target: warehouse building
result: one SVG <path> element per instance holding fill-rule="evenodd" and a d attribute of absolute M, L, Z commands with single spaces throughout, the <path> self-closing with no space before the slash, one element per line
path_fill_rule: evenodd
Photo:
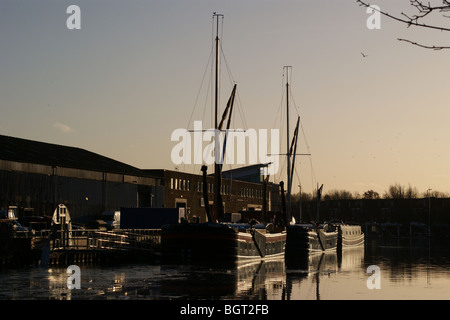
<path fill-rule="evenodd" d="M 206 218 L 202 188 L 202 174 L 165 170 L 143 170 L 80 148 L 59 145 L 0 135 L 0 211 L 16 207 L 20 214 L 28 214 L 40 216 L 51 216 L 58 204 L 66 204 L 73 220 L 83 223 L 99 218 L 102 212 L 120 210 L 121 207 L 149 207 L 184 208 L 187 218 L 197 217 L 204 222 Z M 231 176 L 222 182 L 222 197 L 226 213 L 246 211 L 257 212 L 263 210 L 265 203 L 268 211 L 279 210 L 279 190 L 277 184 L 269 184 L 267 190 L 267 202 L 263 201 L 264 189 L 259 170 L 252 169 L 256 176 L 240 180 Z M 212 204 L 214 188 L 213 177 L 208 176 L 208 190 L 211 194 L 209 204 Z"/>
<path fill-rule="evenodd" d="M 278 184 L 268 183 L 265 189 L 263 182 L 251 182 L 237 178 L 232 178 L 224 172 L 222 176 L 228 176 L 228 179 L 223 178 L 221 185 L 221 193 L 223 204 L 225 214 L 229 217 L 231 213 L 235 213 L 254 212 L 253 216 L 261 215 L 263 210 L 270 211 L 279 211 L 281 206 L 280 202 L 279 189 Z M 191 220 L 197 217 L 202 222 L 206 221 L 205 199 L 203 193 L 203 178 L 201 174 L 189 173 L 162 169 L 160 170 L 144 170 L 148 175 L 154 177 L 161 185 L 164 189 L 164 203 L 166 207 L 184 208 L 186 213 L 186 217 Z M 214 190 L 215 185 L 213 175 L 207 175 L 208 204 L 213 210 Z M 255 181 L 263 181 L 263 178 L 259 177 L 261 171 L 255 170 L 257 177 L 251 177 L 250 180 Z M 264 194 L 266 194 L 266 202 L 264 202 Z"/>
<path fill-rule="evenodd" d="M 86 221 L 92 218 L 98 218 L 103 211 L 119 210 L 121 206 L 134 207 L 150 206 L 152 199 L 156 202 L 155 197 L 157 184 L 154 178 L 146 176 L 142 171 L 134 167 L 82 149 L 0 135 L 0 209 L 6 210 L 10 207 L 16 207 L 19 211 L 30 212 L 35 215 L 42 216 L 51 216 L 58 204 L 62 203 L 67 206 L 73 220 Z"/>

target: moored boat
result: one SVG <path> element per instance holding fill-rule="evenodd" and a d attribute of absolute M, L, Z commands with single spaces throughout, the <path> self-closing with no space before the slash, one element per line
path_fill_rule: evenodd
<path fill-rule="evenodd" d="M 205 205 L 206 215 L 209 222 L 203 223 L 190 223 L 186 221 L 182 223 L 163 226 L 161 236 L 161 249 L 164 258 L 171 258 L 183 262 L 192 262 L 209 263 L 218 262 L 233 263 L 250 259 L 265 259 L 283 255 L 285 250 L 286 234 L 284 230 L 277 229 L 271 224 L 230 224 L 224 221 L 224 211 L 221 193 L 222 164 L 214 156 L 214 199 L 213 212 L 211 212 L 209 205 Z M 229 130 L 236 88 L 235 84 L 220 122 L 217 117 L 218 103 L 218 75 L 219 35 L 217 26 L 216 42 L 216 72 L 215 127 L 216 132 L 221 132 L 223 123 L 227 123 L 226 130 Z M 204 164 L 202 168 L 203 176 L 203 198 L 205 204 L 209 204 L 206 175 L 207 168 Z M 219 138 L 215 136 L 214 152 L 220 147 Z M 222 158 L 225 158 L 226 136 L 225 135 Z M 214 13 L 215 18 L 223 17 L 223 15 Z"/>
<path fill-rule="evenodd" d="M 260 260 L 284 255 L 286 238 L 286 232 L 271 232 L 262 225 L 214 223 L 184 223 L 164 226 L 162 229 L 161 240 L 161 245 L 162 253 L 164 257 L 184 263 L 200 263 L 204 262 L 211 263 L 217 262 L 224 263 L 239 263 L 248 260 Z"/>
<path fill-rule="evenodd" d="M 354 225 L 348 224 L 341 222 L 330 222 L 330 226 L 336 230 L 337 230 L 338 234 L 337 250 L 341 250 L 346 248 L 363 246 L 365 242 L 365 236 L 360 225 Z"/>
<path fill-rule="evenodd" d="M 338 236 L 338 232 L 333 229 L 330 229 L 327 224 L 323 225 L 303 224 L 294 224 L 287 227 L 287 233 L 288 237 L 287 241 L 286 254 L 290 254 L 295 252 L 302 253 L 311 253 L 329 251 L 335 250 L 337 246 Z"/>
<path fill-rule="evenodd" d="M 291 263 L 303 260 L 311 254 L 317 252 L 322 253 L 336 250 L 338 234 L 336 230 L 329 228 L 328 224 L 324 224 L 320 225 L 316 223 L 306 224 L 295 223 L 295 219 L 293 224 L 286 225 L 286 231 L 287 235 L 285 256 L 287 265 Z M 291 195 L 293 174 L 295 166 L 295 161 L 299 131 L 300 117 L 298 117 L 292 141 L 289 140 L 289 86 L 288 76 L 290 67 L 284 67 L 286 70 L 286 121 L 287 151 L 286 155 L 287 163 L 287 191 L 286 195 L 287 201 L 283 197 L 285 191 L 282 190 L 282 202 L 286 217 L 286 222 L 291 221 Z M 319 207 L 323 185 L 317 188 L 317 221 L 319 221 Z M 297 155 L 310 155 L 301 153 Z M 284 184 L 280 183 L 282 189 Z"/>

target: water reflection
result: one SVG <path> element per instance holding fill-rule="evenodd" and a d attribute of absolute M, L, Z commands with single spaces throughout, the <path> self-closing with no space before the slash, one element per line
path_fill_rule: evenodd
<path fill-rule="evenodd" d="M 26 268 L 0 271 L 0 299 L 90 299 L 130 299 L 134 300 L 185 299 L 303 300 L 328 299 L 450 299 L 450 258 L 449 249 L 444 246 L 422 240 L 393 240 L 367 239 L 365 247 L 344 250 L 341 254 L 332 253 L 313 255 L 287 264 L 285 259 L 280 259 L 229 266 L 211 266 L 143 264 L 108 267 L 81 265 L 81 289 L 68 289 L 66 268 Z M 370 290 L 365 283 L 369 276 L 366 272 L 368 265 L 378 265 L 381 271 L 381 290 Z"/>

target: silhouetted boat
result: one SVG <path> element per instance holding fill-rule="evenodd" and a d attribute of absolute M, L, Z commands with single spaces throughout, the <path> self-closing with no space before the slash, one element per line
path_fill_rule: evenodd
<path fill-rule="evenodd" d="M 208 222 L 206 223 L 184 223 L 173 225 L 167 225 L 162 228 L 161 241 L 163 257 L 187 263 L 200 263 L 204 262 L 211 263 L 217 262 L 222 263 L 237 263 L 251 259 L 256 259 L 260 260 L 284 255 L 286 238 L 286 232 L 281 232 L 271 233 L 262 225 L 230 225 L 223 223 Z"/>
<path fill-rule="evenodd" d="M 182 223 L 163 226 L 161 234 L 161 248 L 163 257 L 175 259 L 184 262 L 204 262 L 208 263 L 217 262 L 233 263 L 250 259 L 265 259 L 284 255 L 286 238 L 286 231 L 276 231 L 273 224 L 233 224 L 223 222 L 223 205 L 221 194 L 222 165 L 215 158 L 214 171 L 214 216 L 210 213 L 206 176 L 206 166 L 202 166 L 203 176 L 203 194 L 208 223 Z M 218 85 L 217 74 L 218 70 L 219 38 L 217 30 L 216 41 L 216 83 L 215 116 L 216 130 L 221 131 L 226 118 L 228 115 L 227 130 L 229 129 L 234 100 L 236 85 L 234 87 L 220 123 L 217 121 Z M 224 160 L 226 136 L 223 148 L 223 158 Z M 214 17 L 223 16 L 214 13 Z"/>
<path fill-rule="evenodd" d="M 282 190 L 282 197 L 283 209 L 285 212 L 287 225 L 286 226 L 287 239 L 286 240 L 286 262 L 302 260 L 311 253 L 318 252 L 322 253 L 328 251 L 336 250 L 337 244 L 338 232 L 334 229 L 325 224 L 320 225 L 316 223 L 307 224 L 293 223 L 288 223 L 291 221 L 290 206 L 290 202 L 293 172 L 294 172 L 300 117 L 298 118 L 292 142 L 289 141 L 289 83 L 287 80 L 286 89 L 287 139 L 287 180 L 288 184 L 287 191 L 287 206 L 284 202 L 284 194 Z M 319 206 L 323 184 L 317 191 L 317 221 L 319 221 Z M 291 165 L 291 157 L 294 158 Z M 280 184 L 283 189 L 283 183 Z"/>

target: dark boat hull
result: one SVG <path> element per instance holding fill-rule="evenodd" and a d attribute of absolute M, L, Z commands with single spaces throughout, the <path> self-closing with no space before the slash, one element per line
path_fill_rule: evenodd
<path fill-rule="evenodd" d="M 283 256 L 285 251 L 286 233 L 266 233 L 265 230 L 251 229 L 244 231 L 239 231 L 234 228 L 222 224 L 208 223 L 202 224 L 179 224 L 166 226 L 162 228 L 161 239 L 161 247 L 163 258 L 185 263 L 208 262 L 206 263 L 218 262 L 235 263 L 243 260 L 254 259 L 264 259 L 279 256 Z"/>
<path fill-rule="evenodd" d="M 337 246 L 338 235 L 338 231 L 333 231 L 329 232 L 322 229 L 318 229 L 304 226 L 300 225 L 290 225 L 287 229 L 287 237 L 286 252 L 292 253 L 299 252 L 321 252 L 335 250 Z"/>
<path fill-rule="evenodd" d="M 297 266 L 308 260 L 307 259 L 314 254 L 319 254 L 328 252 L 335 253 L 337 249 L 338 233 L 337 231 L 327 231 L 323 229 L 319 229 L 308 226 L 298 225 L 291 225 L 287 227 L 287 236 L 285 257 L 287 266 Z"/>

